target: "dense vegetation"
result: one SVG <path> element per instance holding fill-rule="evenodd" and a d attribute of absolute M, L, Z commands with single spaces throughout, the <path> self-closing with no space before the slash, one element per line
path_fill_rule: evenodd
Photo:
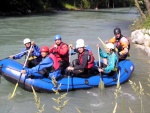
<path fill-rule="evenodd" d="M 121 7 L 127 7 L 133 4 L 134 0 L 2 0 L 0 3 L 0 14 L 3 15 L 8 15 L 13 14 L 11 15 L 18 14 L 25 14 L 32 13 L 43 12 L 55 10 L 73 9 L 75 10 L 77 9 L 81 9 L 98 8 L 104 8 Z"/>
<path fill-rule="evenodd" d="M 135 27 L 136 25 L 138 29 L 139 28 L 143 27 L 150 28 L 149 24 L 150 16 L 149 18 L 150 12 L 150 1 L 148 0 L 2 0 L 0 3 L 0 15 L 23 15 L 33 13 L 40 13 L 56 10 L 79 10 L 83 9 L 108 8 L 126 7 L 133 6 L 135 5 L 139 11 L 141 18 L 134 24 L 135 29 L 137 28 Z"/>
<path fill-rule="evenodd" d="M 141 15 L 139 19 L 136 20 L 131 26 L 131 28 L 132 30 L 145 28 L 146 29 L 150 29 L 150 1 L 148 0 L 134 0 L 135 4 L 135 5 L 137 8 L 140 14 Z"/>

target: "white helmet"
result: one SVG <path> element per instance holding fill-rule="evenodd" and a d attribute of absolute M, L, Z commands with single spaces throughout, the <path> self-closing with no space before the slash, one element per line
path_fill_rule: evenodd
<path fill-rule="evenodd" d="M 23 43 L 25 44 L 30 42 L 32 41 L 28 38 L 27 38 L 25 39 L 24 39 Z"/>
<path fill-rule="evenodd" d="M 114 47 L 115 49 L 114 44 L 110 43 L 108 43 L 107 42 L 106 47 L 110 49 L 114 49 Z"/>
<path fill-rule="evenodd" d="M 76 42 L 76 48 L 84 47 L 85 45 L 84 44 L 84 40 L 82 39 L 78 39 Z"/>

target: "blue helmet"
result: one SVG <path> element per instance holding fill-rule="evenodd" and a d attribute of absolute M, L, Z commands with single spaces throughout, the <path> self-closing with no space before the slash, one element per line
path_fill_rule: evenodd
<path fill-rule="evenodd" d="M 54 38 L 54 40 L 61 40 L 61 36 L 59 35 L 55 35 Z"/>

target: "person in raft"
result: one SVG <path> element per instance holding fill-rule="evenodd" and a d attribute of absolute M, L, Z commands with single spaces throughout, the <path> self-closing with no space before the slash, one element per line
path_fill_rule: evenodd
<path fill-rule="evenodd" d="M 73 50 L 78 53 L 78 59 L 73 60 L 72 62 L 72 66 L 67 67 L 66 72 L 69 73 L 70 73 L 70 72 L 76 76 L 87 77 L 88 77 L 93 73 L 94 61 L 95 59 L 93 55 L 91 50 L 88 50 L 85 48 L 84 41 L 83 39 L 78 39 L 76 42 L 76 49 Z M 71 45 L 70 47 L 73 49 L 73 48 Z"/>
<path fill-rule="evenodd" d="M 106 50 L 106 52 L 101 50 L 100 46 L 101 45 L 97 44 L 97 47 L 99 47 L 99 53 L 100 57 L 104 58 L 103 59 L 101 64 L 99 65 L 101 65 L 99 69 L 98 67 L 98 70 L 101 74 L 101 72 L 105 74 L 110 75 L 110 76 L 114 74 L 115 71 L 116 73 L 117 69 L 118 59 L 118 55 L 116 54 L 114 44 L 110 43 L 107 43 L 105 48 Z"/>
<path fill-rule="evenodd" d="M 120 61 L 123 60 L 124 60 L 129 56 L 130 44 L 129 40 L 124 36 L 122 35 L 121 30 L 120 28 L 115 28 L 114 30 L 114 34 L 115 36 L 109 40 L 105 42 L 107 43 L 111 43 L 115 44 L 118 52 L 118 56 Z"/>
<path fill-rule="evenodd" d="M 55 37 L 54 35 L 55 44 L 52 45 L 49 50 L 51 54 L 52 52 L 56 57 L 60 65 L 60 69 L 62 70 L 62 73 L 64 73 L 64 71 L 66 68 L 67 66 L 68 68 L 69 62 L 69 49 L 67 44 L 63 42 L 62 43 L 62 39 L 60 35 L 56 35 Z"/>
<path fill-rule="evenodd" d="M 21 53 L 14 56 L 15 55 L 10 55 L 9 57 L 13 59 L 19 59 L 23 57 L 25 54 L 25 58 L 28 52 L 27 50 L 30 50 L 31 44 L 32 46 L 31 50 L 29 56 L 29 57 L 26 64 L 26 67 L 31 68 L 35 66 L 40 63 L 41 59 L 42 60 L 40 52 L 40 48 L 33 42 L 35 41 L 30 42 L 32 41 L 28 38 L 27 38 L 23 40 L 23 44 L 25 45 L 25 48 L 22 49 Z"/>
<path fill-rule="evenodd" d="M 53 76 L 56 80 L 57 79 L 61 77 L 61 70 L 59 68 L 59 64 L 56 57 L 51 53 L 49 53 L 49 48 L 46 46 L 42 46 L 40 49 L 41 54 L 42 58 L 42 60 L 37 66 L 30 68 L 26 68 L 23 70 L 21 70 L 22 75 L 23 74 L 26 74 L 35 76 L 37 76 L 33 74 L 36 73 L 37 73 L 41 74 L 42 78 L 43 76 L 46 77 L 47 77 L 51 79 L 52 79 Z"/>

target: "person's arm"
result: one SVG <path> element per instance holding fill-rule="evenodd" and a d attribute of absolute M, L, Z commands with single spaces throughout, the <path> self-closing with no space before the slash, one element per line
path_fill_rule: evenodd
<path fill-rule="evenodd" d="M 108 54 L 100 49 L 99 50 L 100 57 L 105 58 L 107 58 Z"/>
<path fill-rule="evenodd" d="M 41 62 L 41 63 L 36 66 L 32 68 L 27 68 L 25 69 L 27 74 L 32 74 L 37 73 L 44 68 L 53 66 L 53 60 L 51 58 L 47 57 Z"/>
<path fill-rule="evenodd" d="M 103 72 L 108 73 L 114 70 L 117 60 L 117 58 L 116 54 L 113 53 L 110 57 L 109 55 L 110 59 L 109 57 L 110 61 L 109 59 L 107 67 L 103 69 Z"/>
<path fill-rule="evenodd" d="M 84 69 L 88 61 L 88 53 L 87 55 L 86 51 L 82 57 L 82 63 L 80 65 L 76 65 L 74 68 L 74 70 L 80 69 Z"/>
<path fill-rule="evenodd" d="M 107 42 L 112 43 L 114 44 L 116 42 L 116 38 L 114 37 L 112 38 Z"/>
<path fill-rule="evenodd" d="M 13 59 L 19 59 L 27 53 L 28 52 L 24 52 L 26 51 L 25 47 L 24 49 L 22 49 L 21 53 L 17 55 L 13 56 Z"/>
<path fill-rule="evenodd" d="M 123 49 L 123 50 L 119 52 L 119 55 L 124 55 L 128 53 L 128 47 L 129 43 L 127 39 L 126 38 L 122 38 L 120 42 Z"/>
<path fill-rule="evenodd" d="M 34 45 L 33 48 L 33 53 L 31 53 L 35 56 L 39 57 L 41 55 L 40 50 L 40 48 L 36 45 Z"/>
<path fill-rule="evenodd" d="M 52 46 L 54 45 L 50 46 L 49 51 L 51 53 L 53 53 L 54 46 Z"/>

